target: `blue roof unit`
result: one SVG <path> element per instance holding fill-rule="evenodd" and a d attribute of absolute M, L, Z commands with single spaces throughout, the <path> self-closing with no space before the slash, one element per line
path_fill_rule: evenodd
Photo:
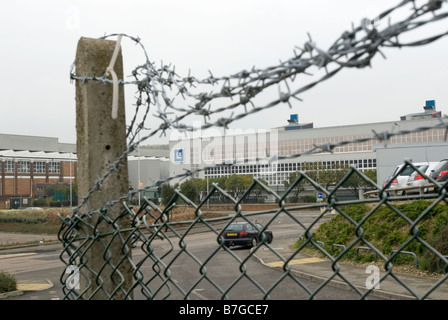
<path fill-rule="evenodd" d="M 309 129 L 313 128 L 313 123 L 299 124 L 298 115 L 296 114 L 292 114 L 291 113 L 290 118 L 288 121 L 289 124 L 283 128 L 285 128 L 285 130 L 296 130 Z"/>
<path fill-rule="evenodd" d="M 435 100 L 427 100 L 426 103 L 426 105 L 424 106 L 429 107 L 435 107 Z"/>
<path fill-rule="evenodd" d="M 416 119 L 425 118 L 439 118 L 443 117 L 441 111 L 437 111 L 436 108 L 435 100 L 426 100 L 424 108 L 424 112 L 420 113 L 414 113 L 399 117 L 401 121 Z"/>

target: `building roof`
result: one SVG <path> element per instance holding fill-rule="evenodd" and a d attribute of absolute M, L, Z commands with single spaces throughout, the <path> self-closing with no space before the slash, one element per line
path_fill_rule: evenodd
<path fill-rule="evenodd" d="M 21 150 L 16 150 L 8 149 L 6 150 L 0 150 L 0 157 L 7 158 L 12 158 L 35 159 L 45 159 L 66 160 L 77 160 L 76 154 L 72 153 L 52 152 L 37 151 Z"/>

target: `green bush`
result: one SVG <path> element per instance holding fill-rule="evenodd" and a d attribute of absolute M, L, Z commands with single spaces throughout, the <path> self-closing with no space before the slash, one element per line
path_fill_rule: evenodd
<path fill-rule="evenodd" d="M 317 200 L 316 196 L 310 195 L 308 196 L 306 196 L 302 197 L 302 201 L 305 203 L 315 203 Z"/>
<path fill-rule="evenodd" d="M 442 229 L 448 225 L 448 215 L 446 212 L 436 216 L 434 220 L 434 224 L 433 235 L 436 236 L 440 233 L 441 229 Z"/>
<path fill-rule="evenodd" d="M 34 224 L 45 223 L 47 220 L 47 215 L 43 212 L 39 212 L 35 213 L 31 211 L 30 212 L 19 210 L 12 211 L 8 210 L 6 211 L 0 211 L 0 223 L 11 223 L 30 224 Z"/>
<path fill-rule="evenodd" d="M 16 280 L 14 276 L 6 272 L 0 272 L 0 293 L 4 293 L 14 291 L 18 290 L 17 289 L 17 284 Z"/>
<path fill-rule="evenodd" d="M 47 200 L 43 198 L 38 198 L 33 201 L 33 206 L 38 207 L 44 207 L 48 205 Z"/>
<path fill-rule="evenodd" d="M 428 242 L 440 255 L 444 256 L 448 256 L 448 225 L 445 225 L 439 229 L 438 232 L 431 237 Z M 426 269 L 432 272 L 440 271 L 446 268 L 446 265 L 440 260 L 440 256 L 435 254 L 428 250 L 425 250 L 423 256 L 423 263 Z"/>
<path fill-rule="evenodd" d="M 412 252 L 418 256 L 419 268 L 431 271 L 435 271 L 445 267 L 436 265 L 440 262 L 440 256 L 433 253 L 424 243 L 427 243 L 442 255 L 448 255 L 448 206 L 444 204 L 439 204 L 426 213 L 427 208 L 431 206 L 433 202 L 420 200 L 404 204 L 383 205 L 372 212 L 373 207 L 366 204 L 356 204 L 338 207 L 342 212 L 335 216 L 329 221 L 319 226 L 313 235 L 313 240 L 324 242 L 326 249 L 334 244 L 347 246 L 355 244 L 354 248 L 364 246 L 367 241 L 388 257 L 392 251 L 399 249 Z M 410 255 L 398 255 L 394 259 L 394 264 L 413 264 L 414 260 Z M 349 252 L 342 258 L 359 261 L 369 254 L 364 252 L 362 258 Z M 362 221 L 362 225 L 358 226 L 354 225 Z M 405 244 L 405 248 L 400 248 Z"/>

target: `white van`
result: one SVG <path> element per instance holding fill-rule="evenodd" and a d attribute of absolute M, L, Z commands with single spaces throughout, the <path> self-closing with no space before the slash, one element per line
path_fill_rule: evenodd
<path fill-rule="evenodd" d="M 387 182 L 391 179 L 393 179 L 389 186 L 386 190 L 391 190 L 396 189 L 403 188 L 407 187 L 408 180 L 409 178 L 415 170 L 415 169 L 408 164 L 399 174 L 398 172 L 407 164 L 403 163 L 403 164 L 398 165 L 392 174 L 388 179 Z M 420 169 L 423 166 L 429 165 L 429 162 L 421 162 L 419 163 L 413 163 L 413 166 Z M 394 192 L 391 194 L 400 195 L 406 195 L 407 190 L 401 190 Z"/>

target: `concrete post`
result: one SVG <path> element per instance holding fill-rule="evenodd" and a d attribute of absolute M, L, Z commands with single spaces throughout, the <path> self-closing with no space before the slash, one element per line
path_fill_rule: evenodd
<path fill-rule="evenodd" d="M 79 199 L 85 197 L 94 186 L 98 179 L 110 170 L 110 166 L 126 149 L 126 130 L 123 86 L 119 86 L 118 114 L 116 119 L 112 119 L 112 107 L 113 85 L 93 80 L 86 81 L 76 80 L 76 108 L 77 154 L 78 162 L 77 175 Z M 123 300 L 133 281 L 130 251 L 127 258 L 123 259 L 124 245 L 111 224 L 101 218 L 97 213 L 90 218 L 86 218 L 88 224 L 95 227 L 89 235 L 90 241 L 80 250 L 86 250 L 86 255 L 82 262 L 88 263 L 81 270 L 80 287 L 83 299 L 106 299 Z M 104 75 L 109 64 L 116 45 L 115 41 L 98 39 L 80 38 L 77 49 L 76 58 L 76 75 L 81 76 L 100 76 Z M 81 211 L 98 210 L 112 200 L 119 199 L 122 195 L 128 193 L 129 182 L 127 161 L 126 156 L 120 164 L 119 169 L 113 172 L 105 179 L 100 188 L 89 196 L 87 204 L 80 209 Z M 125 209 L 120 201 L 107 208 L 107 217 L 115 221 Z M 123 68 L 121 49 L 113 69 L 119 79 L 123 79 Z M 130 227 L 130 219 L 126 217 L 116 221 L 121 229 Z M 124 283 L 119 290 L 113 280 L 119 283 Z M 127 297 L 133 299 L 132 295 Z M 123 278 L 119 277 L 119 272 Z"/>

